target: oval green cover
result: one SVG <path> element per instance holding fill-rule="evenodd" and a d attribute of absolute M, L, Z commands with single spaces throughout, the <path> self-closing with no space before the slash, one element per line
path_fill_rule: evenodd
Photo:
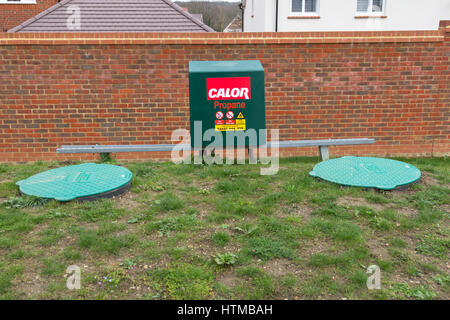
<path fill-rule="evenodd" d="M 334 159 L 322 162 L 316 165 L 309 175 L 328 181 L 348 186 L 353 186 L 371 188 L 375 188 L 385 190 L 391 190 L 401 186 L 410 184 L 419 180 L 421 176 L 420 170 L 410 164 L 404 162 L 388 159 L 369 157 L 341 157 L 343 158 Z"/>
<path fill-rule="evenodd" d="M 103 164 L 88 163 L 85 164 L 63 167 L 39 173 L 17 183 L 22 193 L 39 197 L 54 199 L 60 201 L 66 201 L 104 193 L 117 189 L 129 183 L 132 177 L 132 173 L 127 169 L 119 166 Z"/>

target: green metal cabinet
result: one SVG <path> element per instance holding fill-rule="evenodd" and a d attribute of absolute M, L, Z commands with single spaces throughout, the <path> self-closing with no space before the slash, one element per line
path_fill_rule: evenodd
<path fill-rule="evenodd" d="M 226 132 L 233 132 L 237 134 L 246 134 L 249 129 L 257 130 L 257 142 L 249 142 L 246 138 L 244 143 L 237 141 L 232 143 L 237 147 L 245 147 L 265 144 L 265 134 L 260 134 L 259 129 L 266 129 L 265 110 L 265 96 L 264 69 L 259 61 L 190 61 L 189 66 L 190 116 L 191 138 L 192 148 L 195 141 L 202 141 L 202 147 L 206 147 L 211 141 L 204 141 L 203 136 L 206 130 L 212 129 L 223 133 L 223 145 L 226 146 Z M 195 130 L 194 122 L 201 122 L 201 130 Z"/>

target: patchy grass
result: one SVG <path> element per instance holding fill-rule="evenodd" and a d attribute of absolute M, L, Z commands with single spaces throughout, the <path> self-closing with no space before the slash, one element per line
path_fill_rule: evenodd
<path fill-rule="evenodd" d="M 317 161 L 313 158 L 281 159 L 279 174 L 272 176 L 259 176 L 259 166 L 241 165 L 226 166 L 176 165 L 169 163 L 122 163 L 134 173 L 131 191 L 120 198 L 81 203 L 74 202 L 62 203 L 21 196 L 14 183 L 40 171 L 64 165 L 56 163 L 37 163 L 25 165 L 0 165 L 0 298 L 5 299 L 414 299 L 450 299 L 449 254 L 450 162 L 446 159 L 404 159 L 423 170 L 424 179 L 407 190 L 387 192 L 342 187 L 311 178 L 308 173 Z M 66 288 L 65 271 L 70 264 L 81 267 L 82 289 L 74 292 Z M 368 290 L 366 268 L 377 264 L 381 269 L 381 290 Z"/>

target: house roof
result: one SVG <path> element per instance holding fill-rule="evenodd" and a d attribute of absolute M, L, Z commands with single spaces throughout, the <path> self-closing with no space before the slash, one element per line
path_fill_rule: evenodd
<path fill-rule="evenodd" d="M 214 30 L 184 10 L 179 6 L 170 0 L 62 0 L 62 1 L 16 27 L 9 30 L 8 32 L 214 32 Z M 80 16 L 81 28 L 75 30 L 67 28 L 67 21 L 71 13 L 68 9 L 71 6 L 79 6 L 81 15 Z"/>
<path fill-rule="evenodd" d="M 224 32 L 242 32 L 242 19 L 240 15 L 237 15 L 224 30 Z"/>

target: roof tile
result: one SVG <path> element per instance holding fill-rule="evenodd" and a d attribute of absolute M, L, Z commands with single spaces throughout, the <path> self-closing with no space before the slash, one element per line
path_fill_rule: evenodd
<path fill-rule="evenodd" d="M 64 0 L 9 31 L 10 32 L 214 32 L 214 30 L 181 8 L 170 0 Z M 73 30 L 67 27 L 67 21 L 72 12 L 68 12 L 68 8 L 73 5 L 80 7 L 81 17 L 80 15 L 81 28 Z"/>

